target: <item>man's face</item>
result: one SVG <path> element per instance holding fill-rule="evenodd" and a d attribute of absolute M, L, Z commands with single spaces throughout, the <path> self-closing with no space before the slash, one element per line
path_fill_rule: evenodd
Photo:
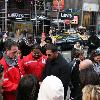
<path fill-rule="evenodd" d="M 18 46 L 13 46 L 12 45 L 11 50 L 6 49 L 8 50 L 6 50 L 7 55 L 11 58 L 15 58 L 16 56 L 16 54 L 18 50 Z"/>
<path fill-rule="evenodd" d="M 50 51 L 52 50 L 48 50 L 47 49 L 46 54 L 49 60 L 50 59 L 51 60 L 55 59 L 55 54 L 57 53 Z"/>
<path fill-rule="evenodd" d="M 100 63 L 100 55 L 99 55 L 95 57 L 94 56 L 94 60 L 96 63 Z"/>
<path fill-rule="evenodd" d="M 83 61 L 85 59 L 84 54 L 85 53 L 81 53 L 79 56 L 80 61 Z"/>
<path fill-rule="evenodd" d="M 41 51 L 38 49 L 34 49 L 33 52 L 33 56 L 35 59 L 39 59 L 41 56 Z"/>

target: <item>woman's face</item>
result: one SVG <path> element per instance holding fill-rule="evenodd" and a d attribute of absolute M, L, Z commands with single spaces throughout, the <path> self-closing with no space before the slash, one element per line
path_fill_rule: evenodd
<path fill-rule="evenodd" d="M 79 47 L 80 47 L 80 43 L 78 42 L 76 42 L 76 46 Z"/>
<path fill-rule="evenodd" d="M 95 57 L 94 56 L 94 60 L 96 63 L 100 63 L 100 55 L 99 55 Z"/>

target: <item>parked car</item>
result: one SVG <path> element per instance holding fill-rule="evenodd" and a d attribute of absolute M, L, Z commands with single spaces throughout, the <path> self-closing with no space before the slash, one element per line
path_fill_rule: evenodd
<path fill-rule="evenodd" d="M 64 50 L 70 50 L 75 46 L 73 45 L 77 42 L 80 42 L 80 44 L 83 44 L 83 41 L 81 37 L 80 38 L 78 34 L 68 34 L 70 35 L 65 35 L 61 38 L 56 40 L 56 45 L 57 45 L 59 49 Z"/>

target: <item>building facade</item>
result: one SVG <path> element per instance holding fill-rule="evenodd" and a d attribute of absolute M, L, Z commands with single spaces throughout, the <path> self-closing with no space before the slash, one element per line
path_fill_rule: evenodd
<path fill-rule="evenodd" d="M 79 25 L 81 25 L 87 27 L 89 29 L 93 28 L 92 29 L 94 28 L 94 30 L 97 30 L 98 25 L 98 21 L 100 18 L 98 19 L 100 11 L 100 0 L 65 0 L 65 9 L 70 9 L 68 8 L 74 9 L 78 9 L 79 11 L 79 17 L 80 15 L 79 20 Z"/>
<path fill-rule="evenodd" d="M 39 24 L 41 24 L 43 26 L 41 23 L 42 21 L 36 25 L 35 26 L 36 22 L 35 22 L 30 19 L 34 19 L 36 15 L 37 16 L 41 16 L 39 15 L 47 16 L 50 20 L 55 19 L 57 18 L 58 10 L 57 11 L 53 11 L 53 7 L 52 2 L 43 2 L 47 0 L 36 0 L 36 4 L 35 4 L 34 0 L 7 0 L 7 25 L 8 31 L 14 31 L 18 29 L 19 28 L 14 27 L 16 23 L 20 22 L 24 24 L 23 25 L 19 24 L 20 25 L 16 25 L 19 27 L 33 29 L 37 26 L 37 29 L 39 29 L 42 27 L 39 28 Z M 89 28 L 93 28 L 99 30 L 100 30 L 100 0 L 64 0 L 64 10 L 65 12 L 69 10 L 70 8 L 70 13 L 74 13 L 73 14 L 78 16 L 78 23 L 77 25 L 73 25 L 73 27 L 76 27 L 80 25 L 87 27 L 89 30 Z M 5 0 L 0 0 L 0 28 L 3 32 L 5 29 Z M 31 23 L 33 25 L 28 25 L 27 22 Z M 34 30 L 29 30 L 32 31 Z M 56 0 L 53 0 L 54 1 Z"/>

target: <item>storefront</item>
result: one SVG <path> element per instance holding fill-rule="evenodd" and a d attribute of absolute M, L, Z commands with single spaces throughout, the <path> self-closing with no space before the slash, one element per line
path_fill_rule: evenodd
<path fill-rule="evenodd" d="M 95 3 L 85 3 L 87 2 L 83 3 L 83 22 L 82 20 L 83 24 L 82 22 L 83 26 L 87 27 L 87 29 L 92 29 L 96 30 L 97 22 L 98 14 L 99 8 L 99 4 Z"/>
<path fill-rule="evenodd" d="M 28 22 L 29 24 L 30 19 L 30 15 L 25 13 L 24 14 L 22 13 L 8 13 L 8 21 L 7 22 L 8 26 L 6 27 L 8 27 L 8 31 L 12 32 L 11 31 L 17 32 L 16 31 L 16 29 L 20 29 L 20 32 L 22 32 L 24 28 L 25 30 Z M 30 30 L 31 33 L 32 31 L 33 30 L 28 29 L 29 30 Z M 25 25 L 26 25 L 26 26 L 25 27 Z M 22 27 L 19 27 L 20 26 Z M 21 28 L 22 28 L 22 29 L 21 30 Z"/>

